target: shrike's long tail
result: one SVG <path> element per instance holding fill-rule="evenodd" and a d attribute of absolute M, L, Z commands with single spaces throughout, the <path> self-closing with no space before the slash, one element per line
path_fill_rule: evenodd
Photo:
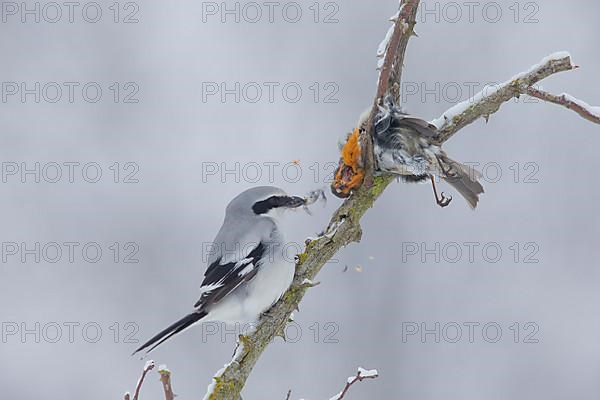
<path fill-rule="evenodd" d="M 174 335 L 181 332 L 206 316 L 206 312 L 194 312 L 187 315 L 157 334 L 136 350 L 132 355 L 134 355 L 139 352 L 146 349 L 146 354 L 150 352 L 165 341 Z"/>

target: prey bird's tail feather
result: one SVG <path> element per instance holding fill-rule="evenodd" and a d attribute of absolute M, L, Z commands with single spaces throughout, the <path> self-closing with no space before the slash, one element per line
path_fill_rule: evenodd
<path fill-rule="evenodd" d="M 174 335 L 181 332 L 192 325 L 197 322 L 205 316 L 206 316 L 206 312 L 197 311 L 187 315 L 157 334 L 136 350 L 132 355 L 146 349 L 146 354 L 150 352 L 155 348 Z"/>
<path fill-rule="evenodd" d="M 482 177 L 481 173 L 472 168 L 471 168 L 449 158 L 448 156 L 444 155 L 440 159 L 443 170 L 441 177 L 458 191 L 465 199 L 471 208 L 475 209 L 479 200 L 479 195 L 484 193 L 484 187 L 477 181 Z"/>

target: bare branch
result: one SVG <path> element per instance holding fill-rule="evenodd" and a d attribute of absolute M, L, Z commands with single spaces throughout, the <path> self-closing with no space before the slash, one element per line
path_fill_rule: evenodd
<path fill-rule="evenodd" d="M 290 390 L 292 389 L 288 390 L 287 395 L 285 400 L 290 400 L 292 391 Z"/>
<path fill-rule="evenodd" d="M 127 391 L 124 395 L 124 400 L 130 400 L 130 393 L 128 392 Z"/>
<path fill-rule="evenodd" d="M 165 400 L 175 400 L 175 395 L 172 389 L 171 380 L 171 371 L 164 365 L 160 365 L 158 371 L 160 375 L 160 380 L 162 384 L 165 396 Z"/>
<path fill-rule="evenodd" d="M 141 376 L 137 383 L 136 388 L 134 394 L 133 400 L 138 400 L 140 391 L 144 380 L 148 372 L 153 369 L 155 365 L 154 361 L 150 360 L 148 361 L 147 361 L 145 365 Z"/>
<path fill-rule="evenodd" d="M 419 0 L 402 0 L 400 6 L 398 13 L 393 19 L 394 24 L 391 36 L 389 34 L 389 42 L 383 44 L 384 48 L 384 59 L 380 72 L 376 94 L 369 117 L 366 130 L 361 138 L 361 147 L 365 150 L 363 153 L 363 160 L 365 171 L 365 178 L 364 182 L 368 189 L 373 183 L 373 174 L 375 167 L 375 163 L 373 155 L 373 122 L 378 110 L 378 105 L 382 98 L 393 90 L 395 96 L 399 98 L 399 86 L 405 54 L 409 39 L 413 34 L 413 30 L 416 23 L 416 15 L 419 4 Z"/>
<path fill-rule="evenodd" d="M 339 400 L 343 399 L 349 390 L 351 386 L 357 382 L 361 382 L 365 379 L 375 379 L 379 376 L 377 370 L 366 370 L 359 367 L 356 375 L 348 378 L 345 386 L 341 392 L 331 398 L 330 400 Z"/>
<path fill-rule="evenodd" d="M 405 54 L 409 40 L 413 36 L 417 36 L 414 32 L 414 27 L 416 24 L 416 17 L 419 1 L 405 1 L 400 7 L 398 15 L 393 18 L 394 26 L 393 33 L 388 44 L 380 74 L 376 100 L 383 98 L 390 91 L 395 97 L 399 104 L 401 96 L 399 91 L 404 62 Z"/>
<path fill-rule="evenodd" d="M 502 104 L 514 98 L 527 93 L 528 89 L 536 83 L 551 75 L 576 68 L 572 63 L 570 55 L 564 52 L 560 52 L 547 57 L 527 71 L 517 75 L 505 83 L 492 87 L 487 87 L 470 99 L 456 105 L 448 110 L 440 117 L 431 122 L 439 128 L 438 144 L 446 141 L 458 131 L 481 117 L 488 118 L 492 114 L 498 111 Z"/>
<path fill-rule="evenodd" d="M 588 104 L 565 93 L 558 96 L 532 87 L 528 87 L 525 92 L 530 96 L 565 107 L 568 109 L 572 110 L 587 120 L 600 125 L 600 107 L 593 107 Z"/>

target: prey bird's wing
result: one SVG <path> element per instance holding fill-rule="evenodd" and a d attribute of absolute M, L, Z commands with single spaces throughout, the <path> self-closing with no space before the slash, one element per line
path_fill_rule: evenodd
<path fill-rule="evenodd" d="M 194 307 L 202 309 L 212 304 L 217 303 L 243 283 L 249 281 L 255 276 L 259 269 L 266 251 L 267 245 L 262 241 L 257 244 L 251 250 L 245 257 L 227 262 L 222 262 L 222 256 L 210 264 L 206 272 L 204 279 L 201 285 L 201 295 L 199 300 L 195 303 Z"/>
<path fill-rule="evenodd" d="M 376 135 L 383 134 L 391 128 L 393 133 L 398 130 L 407 129 L 417 133 L 426 138 L 433 138 L 437 136 L 437 127 L 422 119 L 421 118 L 404 113 L 400 108 L 388 102 L 385 107 L 380 107 L 380 111 L 376 118 L 374 126 Z"/>
<path fill-rule="evenodd" d="M 412 129 L 417 132 L 422 136 L 429 138 L 433 138 L 437 136 L 437 129 L 435 126 L 424 120 L 407 114 L 403 114 L 400 118 L 397 119 L 397 123 L 400 128 L 404 126 Z"/>

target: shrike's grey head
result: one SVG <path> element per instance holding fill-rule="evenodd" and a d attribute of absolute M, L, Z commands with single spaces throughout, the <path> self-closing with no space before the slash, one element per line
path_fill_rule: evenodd
<path fill-rule="evenodd" d="M 227 207 L 226 214 L 232 216 L 267 216 L 274 217 L 279 215 L 282 211 L 297 208 L 306 204 L 306 200 L 303 197 L 291 196 L 281 189 L 276 187 L 268 186 L 262 186 L 249 189 L 243 192 L 233 199 Z"/>

